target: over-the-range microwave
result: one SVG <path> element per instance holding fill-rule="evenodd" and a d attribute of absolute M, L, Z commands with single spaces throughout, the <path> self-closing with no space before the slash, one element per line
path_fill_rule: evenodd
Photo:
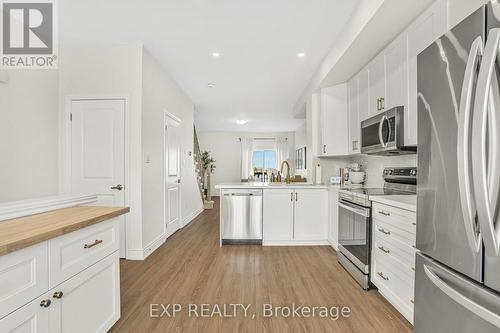
<path fill-rule="evenodd" d="M 390 155 L 415 154 L 417 150 L 417 146 L 404 146 L 404 106 L 397 106 L 361 122 L 361 153 L 377 155 Z"/>

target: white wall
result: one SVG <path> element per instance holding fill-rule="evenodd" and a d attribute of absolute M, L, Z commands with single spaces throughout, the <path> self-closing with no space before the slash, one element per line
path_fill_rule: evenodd
<path fill-rule="evenodd" d="M 58 193 L 58 74 L 56 70 L 13 70 L 8 72 L 10 79 L 8 83 L 0 83 L 0 202 L 12 201 L 45 196 L 54 195 Z"/>
<path fill-rule="evenodd" d="M 128 205 L 132 208 L 130 213 L 126 215 L 127 251 L 142 251 L 142 233 L 141 222 L 142 218 L 141 203 L 141 125 L 142 53 L 142 45 L 137 44 L 133 45 L 120 45 L 97 47 L 59 47 L 59 67 L 60 131 L 61 137 L 60 141 L 61 165 L 63 169 L 61 173 L 61 193 L 66 191 L 64 174 L 66 170 L 64 162 L 65 154 L 65 120 L 64 116 L 67 107 L 66 103 L 69 97 L 88 97 L 93 98 L 104 97 L 127 97 L 126 128 L 130 144 L 128 150 L 130 163 L 126 167 L 130 176 L 126 180 Z"/>
<path fill-rule="evenodd" d="M 210 151 L 215 160 L 216 169 L 211 178 L 212 191 L 213 195 L 219 195 L 218 191 L 213 187 L 217 184 L 237 182 L 241 182 L 241 143 L 238 138 L 251 137 L 258 137 L 262 138 L 267 137 L 285 137 L 288 139 L 289 157 L 289 162 L 293 173 L 294 160 L 295 156 L 294 132 L 262 133 L 228 132 L 200 132 L 198 134 L 200 149 Z"/>
<path fill-rule="evenodd" d="M 132 210 L 126 215 L 127 243 L 127 258 L 140 258 L 152 244 L 164 234 L 163 196 L 163 113 L 165 109 L 181 118 L 183 123 L 181 143 L 184 154 L 192 150 L 193 140 L 193 104 L 186 95 L 170 77 L 163 67 L 139 44 L 96 47 L 61 47 L 59 64 L 60 72 L 59 90 L 61 143 L 65 142 L 64 134 L 66 102 L 71 97 L 101 98 L 120 97 L 127 97 L 126 129 L 128 136 L 128 151 L 129 157 L 127 187 L 127 200 Z M 181 182 L 181 196 L 183 221 L 189 220 L 203 208 L 197 188 L 192 158 L 185 156 L 182 167 Z M 64 165 L 65 147 L 62 143 L 60 150 L 61 154 L 61 165 Z M 66 189 L 64 182 L 64 172 L 61 172 L 61 192 Z M 146 164 L 144 157 L 150 155 L 151 163 Z"/>
<path fill-rule="evenodd" d="M 144 50 L 142 60 L 142 165 L 142 183 L 143 241 L 144 246 L 148 246 L 160 235 L 164 232 L 164 210 L 163 185 L 164 165 L 163 161 L 164 155 L 164 110 L 168 111 L 181 119 L 181 131 L 182 135 L 181 142 L 182 161 L 181 168 L 181 190 L 182 216 L 184 220 L 191 217 L 196 212 L 201 210 L 203 206 L 197 187 L 196 177 L 193 159 L 188 153 L 193 151 L 193 114 L 194 106 L 190 99 L 149 52 Z M 144 163 L 148 154 L 150 163 Z"/>

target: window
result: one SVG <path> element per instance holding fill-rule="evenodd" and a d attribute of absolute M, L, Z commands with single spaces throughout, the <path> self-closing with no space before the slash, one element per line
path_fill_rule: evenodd
<path fill-rule="evenodd" d="M 261 174 L 269 169 L 277 169 L 277 154 L 276 150 L 253 150 L 253 170 L 255 175 Z"/>

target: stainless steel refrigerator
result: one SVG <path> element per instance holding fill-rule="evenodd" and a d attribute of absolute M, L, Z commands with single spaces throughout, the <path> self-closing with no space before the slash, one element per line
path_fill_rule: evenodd
<path fill-rule="evenodd" d="M 416 333 L 463 332 L 500 332 L 500 159 L 500 94 L 499 90 L 500 68 L 500 5 L 494 0 L 482 7 L 432 44 L 418 56 L 418 178 L 417 247 L 419 251 L 416 259 L 414 329 Z"/>

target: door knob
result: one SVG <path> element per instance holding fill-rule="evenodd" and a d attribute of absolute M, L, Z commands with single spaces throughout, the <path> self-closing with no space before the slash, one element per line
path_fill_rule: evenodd
<path fill-rule="evenodd" d="M 120 191 L 124 188 L 123 187 L 121 184 L 119 184 L 115 186 L 110 187 L 112 188 L 110 189 L 115 189 Z"/>

